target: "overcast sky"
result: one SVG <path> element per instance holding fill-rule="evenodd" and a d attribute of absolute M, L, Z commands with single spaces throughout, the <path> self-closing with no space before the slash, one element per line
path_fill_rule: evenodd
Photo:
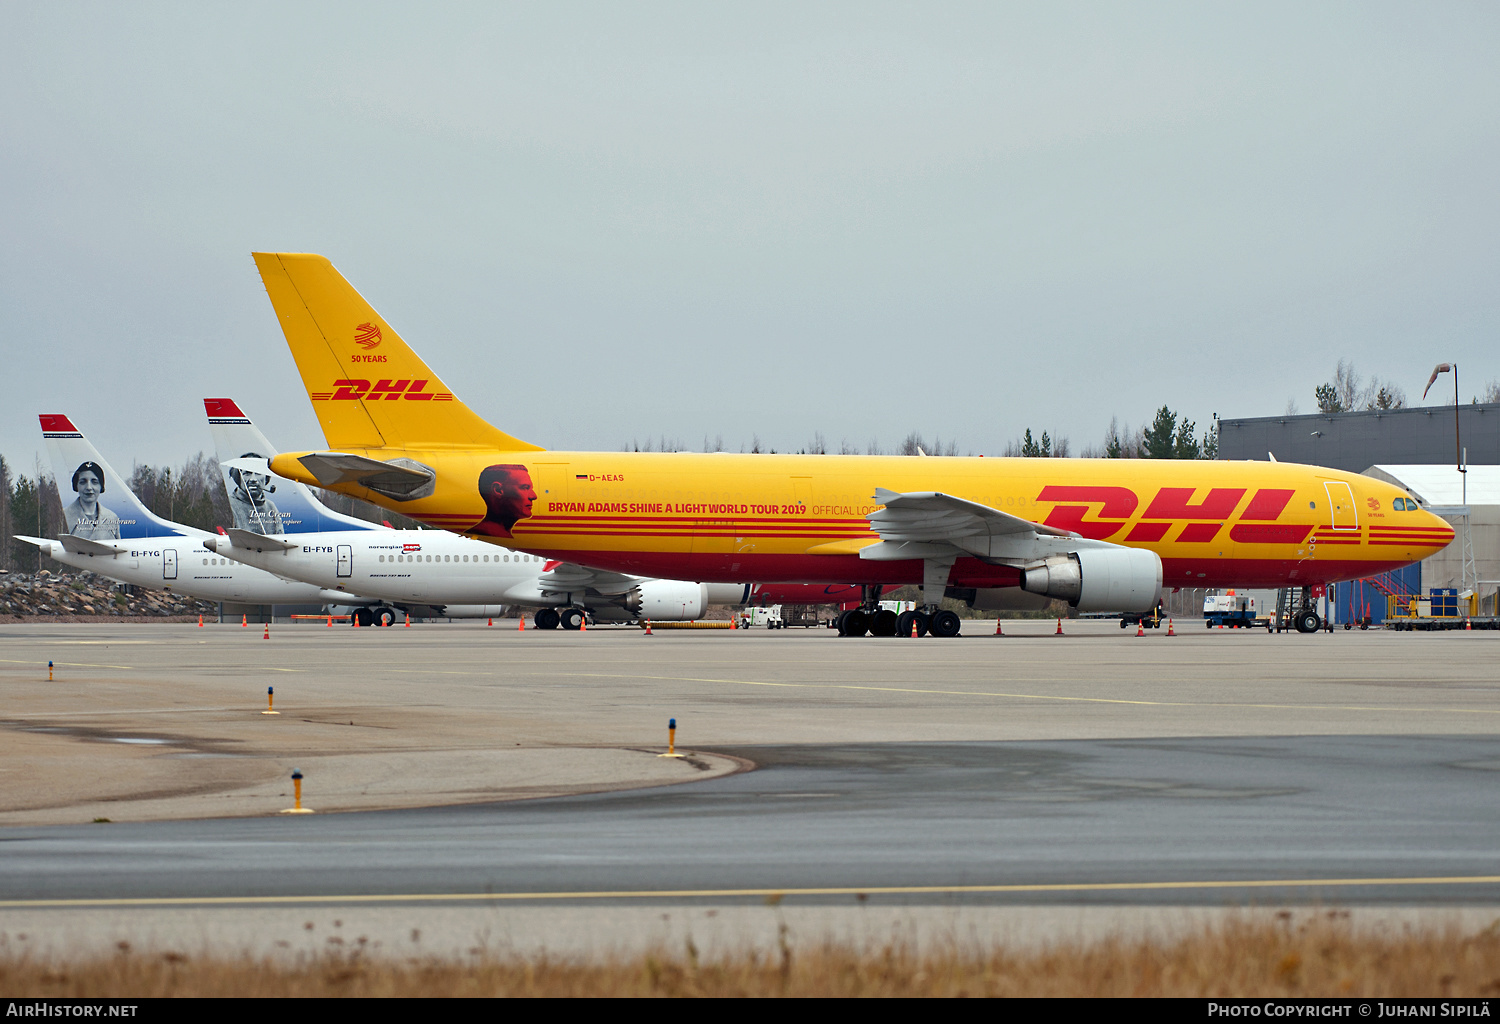
<path fill-rule="evenodd" d="M 893 445 L 913 429 L 992 454 L 1028 427 L 1097 444 L 1112 416 L 1137 425 L 1164 402 L 1197 421 L 1314 409 L 1312 390 L 1343 356 L 1418 395 L 1435 361 L 1459 361 L 1465 399 L 1500 372 L 1500 7 L 1492 3 L 737 4 L 81 4 L 0 2 L 0 453 L 27 474 L 41 445 L 36 413 L 67 412 L 113 462 L 178 463 L 209 445 L 201 398 L 234 397 L 282 449 L 321 447 L 322 437 L 249 255 L 253 249 L 324 253 L 465 401 L 505 430 L 549 448 L 610 449 L 649 437 L 797 450 L 820 431 L 830 443 Z"/>

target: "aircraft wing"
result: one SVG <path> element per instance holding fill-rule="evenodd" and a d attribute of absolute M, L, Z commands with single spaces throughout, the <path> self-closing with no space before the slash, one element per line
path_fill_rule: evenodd
<path fill-rule="evenodd" d="M 409 500 L 430 495 L 434 491 L 436 474 L 431 468 L 409 459 L 398 459 L 387 462 L 352 454 L 332 452 L 316 452 L 301 456 L 298 460 L 324 488 L 353 483 L 397 500 Z"/>
<path fill-rule="evenodd" d="M 896 492 L 878 487 L 873 499 L 886 507 L 865 516 L 881 542 L 861 549 L 860 558 L 882 560 L 917 558 L 949 558 L 964 554 L 1006 561 L 1031 557 L 1037 542 L 1079 538 L 1077 534 L 1035 523 L 985 505 L 939 492 Z"/>
<path fill-rule="evenodd" d="M 104 555 L 117 555 L 121 553 L 121 548 L 66 534 L 59 534 L 57 538 L 65 551 L 75 554 Z M 25 541 L 31 539 L 22 537 Z"/>
<path fill-rule="evenodd" d="M 538 576 L 538 585 L 543 593 L 554 594 L 591 590 L 607 596 L 626 594 L 640 584 L 639 578 L 625 574 L 590 568 L 574 563 L 562 562 Z"/>

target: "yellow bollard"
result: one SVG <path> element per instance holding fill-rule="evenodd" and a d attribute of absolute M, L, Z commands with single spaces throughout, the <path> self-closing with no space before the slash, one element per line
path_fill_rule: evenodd
<path fill-rule="evenodd" d="M 668 752 L 658 755 L 660 757 L 681 758 L 685 756 L 675 752 L 675 735 L 676 725 L 675 718 L 669 719 L 669 748 Z"/>
<path fill-rule="evenodd" d="M 268 685 L 268 709 L 260 713 L 264 715 L 279 715 L 279 712 L 274 710 L 274 688 Z"/>
<path fill-rule="evenodd" d="M 287 814 L 310 814 L 315 812 L 301 806 L 301 784 L 303 776 L 300 770 L 294 768 L 292 775 L 294 786 L 294 807 L 290 809 L 284 809 L 278 813 Z"/>

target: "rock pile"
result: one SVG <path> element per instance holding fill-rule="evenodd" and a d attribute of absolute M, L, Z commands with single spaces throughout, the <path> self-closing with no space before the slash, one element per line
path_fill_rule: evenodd
<path fill-rule="evenodd" d="M 103 616 L 160 618 L 165 617 L 194 617 L 215 612 L 215 605 L 174 594 L 121 584 L 88 571 L 54 573 L 46 569 L 35 573 L 0 570 L 0 618 L 28 618 L 42 616 L 75 618 Z"/>

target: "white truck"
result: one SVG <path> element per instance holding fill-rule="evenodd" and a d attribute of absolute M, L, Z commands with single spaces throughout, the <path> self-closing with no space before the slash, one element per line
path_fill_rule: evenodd
<path fill-rule="evenodd" d="M 1267 625 L 1267 619 L 1256 617 L 1256 601 L 1254 597 L 1236 594 L 1235 590 L 1231 589 L 1221 593 L 1210 593 L 1205 595 L 1203 608 L 1207 629 L 1222 626 L 1230 628 L 1250 628 Z"/>

